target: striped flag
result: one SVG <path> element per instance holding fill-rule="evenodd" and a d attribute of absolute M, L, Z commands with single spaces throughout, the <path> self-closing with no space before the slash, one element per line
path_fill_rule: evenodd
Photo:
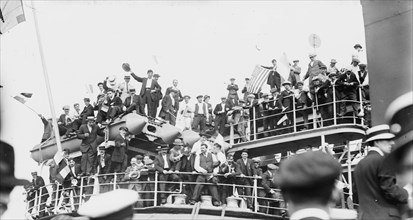
<path fill-rule="evenodd" d="M 2 34 L 8 31 L 15 26 L 20 23 L 24 21 L 25 21 L 25 17 L 23 7 L 22 0 L 4 0 L 0 1 L 0 34 Z"/>
<path fill-rule="evenodd" d="M 54 159 L 56 164 L 58 164 L 57 175 L 56 177 L 59 183 L 63 183 L 63 181 L 70 172 L 70 168 L 68 163 L 66 162 L 68 161 L 63 158 L 63 153 L 58 151 L 55 155 L 53 159 Z"/>
<path fill-rule="evenodd" d="M 14 96 L 13 98 L 19 102 L 23 104 L 27 103 L 26 102 L 26 101 L 23 97 L 19 96 Z"/>
<path fill-rule="evenodd" d="M 251 77 L 251 81 L 250 85 L 247 90 L 250 93 L 257 94 L 260 90 L 264 83 L 267 81 L 269 74 L 271 70 L 269 69 L 264 68 L 258 65 L 257 65 L 254 70 Z"/>

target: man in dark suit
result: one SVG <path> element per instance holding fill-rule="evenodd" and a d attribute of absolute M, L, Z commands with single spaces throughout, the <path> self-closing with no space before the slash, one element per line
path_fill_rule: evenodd
<path fill-rule="evenodd" d="M 295 119 L 293 116 L 293 105 L 294 93 L 292 90 L 291 86 L 291 82 L 287 81 L 285 81 L 282 85 L 284 86 L 285 90 L 284 89 L 281 93 L 281 101 L 283 108 L 283 112 L 287 112 L 286 114 L 288 118 L 287 126 L 293 126 Z M 292 131 L 292 128 L 288 128 L 287 131 Z"/>
<path fill-rule="evenodd" d="M 177 91 L 173 89 L 169 92 L 169 94 L 165 96 L 164 97 L 162 101 L 162 107 L 158 117 L 160 117 L 165 120 L 169 122 L 171 125 L 175 125 L 176 123 L 176 119 L 178 108 L 178 103 L 175 98 L 175 94 Z"/>
<path fill-rule="evenodd" d="M 302 82 L 303 81 L 305 81 L 308 77 L 309 79 L 309 84 L 310 92 L 314 91 L 313 90 L 313 77 L 317 76 L 321 74 L 322 74 L 322 69 L 326 69 L 327 67 L 319 60 L 315 60 L 316 54 L 312 53 L 310 55 L 309 53 L 310 62 L 308 66 L 307 72 L 303 78 Z"/>
<path fill-rule="evenodd" d="M 106 150 L 105 146 L 99 146 L 99 154 L 96 159 L 94 167 L 96 168 L 96 174 L 99 175 L 98 180 L 99 180 L 100 188 L 100 193 L 109 191 L 110 186 L 104 184 L 109 184 L 110 180 L 110 179 L 108 175 L 104 175 L 110 172 L 109 171 L 111 164 L 111 155 L 107 153 L 106 154 Z"/>
<path fill-rule="evenodd" d="M 202 144 L 200 149 L 201 153 L 196 156 L 194 164 L 194 168 L 199 174 L 197 177 L 196 182 L 198 183 L 195 187 L 190 204 L 193 205 L 195 204 L 195 201 L 199 201 L 199 197 L 202 190 L 204 186 L 203 183 L 212 182 L 213 178 L 213 160 L 211 152 L 207 152 L 207 144 Z M 217 189 L 217 185 L 207 185 L 209 191 L 212 197 L 212 201 L 214 206 L 220 206 L 220 200 Z"/>
<path fill-rule="evenodd" d="M 240 176 L 239 181 L 239 185 L 243 185 L 247 187 L 242 187 L 238 188 L 238 193 L 241 195 L 251 196 L 252 194 L 252 187 L 251 189 L 252 183 L 252 179 L 250 178 L 243 178 L 246 177 L 252 177 L 253 175 L 253 170 L 252 165 L 253 167 L 253 162 L 252 160 L 248 158 L 248 152 L 247 150 L 243 150 L 241 154 L 241 158 L 237 160 L 237 164 L 239 165 L 241 173 Z M 251 198 L 247 198 L 247 204 L 248 208 L 252 209 L 253 208 L 252 204 L 252 200 Z M 243 192 L 245 189 L 245 193 Z"/>
<path fill-rule="evenodd" d="M 140 95 L 142 98 L 142 102 L 143 106 L 147 105 L 147 110 L 148 114 L 146 114 L 150 117 L 155 118 L 157 110 L 155 106 L 156 97 L 156 93 L 157 91 L 161 91 L 161 87 L 156 80 L 153 79 L 153 71 L 148 69 L 147 74 L 147 78 L 141 77 L 138 76 L 131 72 L 131 76 L 137 81 L 142 83 L 141 88 Z"/>
<path fill-rule="evenodd" d="M 179 108 L 179 102 L 183 101 L 184 99 L 184 97 L 179 89 L 177 88 L 178 84 L 178 80 L 176 79 L 174 79 L 173 82 L 173 86 L 167 88 L 165 94 L 166 95 L 168 95 L 173 88 L 175 90 L 175 94 L 174 97 L 176 101 L 177 103 L 178 101 L 178 110 Z"/>
<path fill-rule="evenodd" d="M 271 109 L 270 114 L 272 116 L 269 121 L 269 128 L 272 132 L 270 133 L 273 135 L 277 135 L 281 133 L 278 131 L 276 131 L 277 126 L 277 122 L 279 121 L 282 116 L 282 115 L 279 114 L 281 113 L 283 108 L 281 100 L 281 95 L 279 91 L 275 88 L 274 88 L 270 90 L 272 97 L 269 102 L 269 108 Z"/>
<path fill-rule="evenodd" d="M 238 182 L 236 177 L 240 175 L 241 174 L 240 167 L 238 163 L 234 162 L 233 155 L 233 153 L 228 153 L 227 155 L 227 159 L 226 163 L 221 164 L 219 168 L 219 173 L 224 175 L 219 177 L 219 182 L 225 184 L 237 184 L 237 181 Z M 226 204 L 226 198 L 233 195 L 233 188 L 230 186 L 222 186 L 220 190 L 218 191 L 222 192 L 221 197 L 221 201 Z"/>
<path fill-rule="evenodd" d="M 40 201 L 39 217 L 41 217 L 45 216 L 45 208 L 47 199 L 49 196 L 47 189 L 43 186 L 45 186 L 45 183 L 42 177 L 37 175 L 37 172 L 35 171 L 31 173 L 31 174 L 33 178 L 32 181 L 33 188 L 33 192 L 37 192 L 37 196 L 41 196 Z"/>
<path fill-rule="evenodd" d="M 218 131 L 223 137 L 225 132 L 226 114 L 229 110 L 229 109 L 226 105 L 226 97 L 222 97 L 221 99 L 221 103 L 216 105 L 213 112 L 215 116 L 215 124 L 214 122 L 215 128 L 214 126 L 215 131 Z"/>
<path fill-rule="evenodd" d="M 279 92 L 281 88 L 281 77 L 279 73 L 277 71 L 277 62 L 274 58 L 272 61 L 273 66 L 272 67 L 268 67 L 262 66 L 264 68 L 269 69 L 271 70 L 267 79 L 267 84 L 270 85 L 271 89 L 276 88 Z"/>
<path fill-rule="evenodd" d="M 65 135 L 70 136 L 72 131 L 73 121 L 69 114 L 70 112 L 70 106 L 68 105 L 66 105 L 62 108 L 64 112 L 65 113 L 60 115 L 58 121 L 59 133 L 61 136 Z"/>
<path fill-rule="evenodd" d="M 115 144 L 111 157 L 111 165 L 109 171 L 111 173 L 115 173 L 123 172 L 125 167 L 123 165 L 127 159 L 126 153 L 129 145 L 129 140 L 127 136 L 128 134 L 128 128 L 123 126 L 119 128 L 119 133 L 115 138 Z"/>
<path fill-rule="evenodd" d="M 340 92 L 340 98 L 341 104 L 340 102 L 339 116 L 343 116 L 346 112 L 346 101 L 350 101 L 353 109 L 353 112 L 359 116 L 363 116 L 362 115 L 358 113 L 360 103 L 357 102 L 357 90 L 359 83 L 359 82 L 355 74 L 349 69 L 345 71 L 345 74 L 341 74 L 338 78 L 336 84 L 338 85 Z"/>
<path fill-rule="evenodd" d="M 231 78 L 230 81 L 230 85 L 229 83 L 227 87 L 228 93 L 228 97 L 226 98 L 228 98 L 232 95 L 234 95 L 235 100 L 237 100 L 238 102 L 239 99 L 237 91 L 239 90 L 238 85 L 233 82 L 235 82 L 235 78 Z"/>
<path fill-rule="evenodd" d="M 125 115 L 132 112 L 134 110 L 135 110 L 137 114 L 144 115 L 144 106 L 142 103 L 142 98 L 138 95 L 136 95 L 136 90 L 133 88 L 129 90 L 129 96 L 125 99 L 124 104 L 124 113 Z"/>
<path fill-rule="evenodd" d="M 93 116 L 89 116 L 87 119 L 87 124 L 81 125 L 78 131 L 77 132 L 77 138 L 82 140 L 80 147 L 80 150 L 82 154 L 81 161 L 81 166 L 82 174 L 86 175 L 90 175 L 93 171 L 93 165 L 96 158 L 97 149 L 91 145 L 97 140 L 97 135 L 101 136 L 105 135 L 103 131 L 101 131 L 95 123 L 95 120 Z"/>
<path fill-rule="evenodd" d="M 390 167 L 388 163 L 384 163 L 384 157 L 390 153 L 392 149 L 394 134 L 390 133 L 390 129 L 388 125 L 379 125 L 371 128 L 367 131 L 366 143 L 371 146 L 367 156 L 359 162 L 354 172 L 355 182 L 357 192 L 359 201 L 359 219 L 401 219 L 401 215 L 398 209 L 398 205 L 406 204 L 408 199 L 408 195 L 407 191 L 398 185 L 394 171 L 394 167 Z"/>
<path fill-rule="evenodd" d="M 158 154 L 155 159 L 154 161 L 155 169 L 159 172 L 158 177 L 159 181 L 166 181 L 171 180 L 175 182 L 177 182 L 181 181 L 180 177 L 176 174 L 172 172 L 171 167 L 172 169 L 172 165 L 170 162 L 169 156 L 167 152 L 169 148 L 166 146 L 162 147 L 157 147 Z M 166 195 L 165 193 L 161 193 L 161 204 L 165 204 L 166 202 Z M 159 186 L 159 190 L 161 191 L 165 191 L 166 189 L 166 184 L 164 183 L 160 183 Z M 171 188 L 172 189 L 173 185 Z"/>
<path fill-rule="evenodd" d="M 304 123 L 303 129 L 308 129 L 309 127 L 308 115 L 309 111 L 308 107 L 310 107 L 312 103 L 308 93 L 308 90 L 305 90 L 303 87 L 303 82 L 298 82 L 296 83 L 297 89 L 295 92 L 296 104 L 297 114 L 298 114 L 302 115 Z"/>
<path fill-rule="evenodd" d="M 279 167 L 274 164 L 268 164 L 267 167 L 267 171 L 263 172 L 261 176 L 261 184 L 264 189 L 262 190 L 258 190 L 258 195 L 259 197 L 263 197 L 275 199 L 283 199 L 281 198 L 281 194 L 276 188 L 278 187 L 275 181 L 278 177 L 278 168 Z M 260 207 L 259 210 L 260 212 L 267 213 L 267 209 L 263 207 Z M 266 206 L 265 201 L 261 200 L 257 200 L 261 206 Z M 276 202 L 271 202 L 270 207 L 274 207 L 274 206 L 278 207 L 280 205 L 273 204 Z M 278 212 L 274 212 L 272 208 L 271 210 L 271 214 L 275 214 L 280 215 L 281 213 L 277 211 Z"/>
<path fill-rule="evenodd" d="M 90 103 L 90 99 L 88 98 L 84 98 L 84 102 L 85 106 L 81 113 L 80 112 L 79 118 L 75 119 L 73 123 L 73 128 L 76 132 L 82 124 L 86 124 L 87 122 L 87 117 L 91 116 L 94 117 L 94 109 L 92 105 Z"/>
<path fill-rule="evenodd" d="M 305 220 L 335 219 L 329 215 L 330 209 L 329 204 L 335 184 L 341 173 L 341 166 L 336 159 L 329 155 L 320 151 L 311 151 L 300 154 L 282 161 L 279 170 L 279 178 L 276 179 L 276 183 L 280 186 L 284 201 L 288 203 L 288 212 L 290 216 L 290 219 Z"/>

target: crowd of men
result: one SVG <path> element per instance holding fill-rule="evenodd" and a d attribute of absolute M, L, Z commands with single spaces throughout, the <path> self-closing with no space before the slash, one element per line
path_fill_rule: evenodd
<path fill-rule="evenodd" d="M 344 117 L 347 113 L 347 105 L 351 105 L 353 114 L 361 117 L 365 115 L 359 100 L 360 94 L 363 101 L 369 100 L 369 91 L 367 67 L 365 63 L 360 63 L 359 55 L 362 45 L 356 44 L 350 67 L 340 69 L 336 66 L 337 60 L 331 59 L 329 67 L 316 58 L 316 54 L 310 54 L 307 72 L 303 76 L 298 60 L 293 61 L 288 79 L 284 80 L 277 70 L 277 60 L 272 60 L 272 67 L 261 66 L 270 70 L 267 82 L 271 89 L 269 93 L 249 94 L 248 89 L 251 83 L 249 78 L 245 78 L 245 84 L 241 91 L 243 95 L 238 94 L 240 88 L 235 82 L 236 78 L 231 78 L 227 87 L 228 95 L 221 98 L 221 102 L 213 106 L 210 102 L 211 97 L 207 95 L 197 95 L 195 104 L 190 104 L 191 95 L 184 95 L 178 87 L 178 80 L 173 80 L 172 85 L 162 92 L 162 88 L 158 82 L 160 75 L 148 69 L 146 78 L 134 74 L 127 62 L 122 65 L 123 70 L 128 73 L 124 77 L 124 81 L 119 83 L 115 76 L 108 77 L 102 82 L 98 83 L 99 91 L 96 101 L 92 103 L 90 98 L 84 98 L 84 110 L 80 110 L 79 103 L 74 103 L 74 113 L 70 113 L 70 105 L 63 106 L 64 113 L 58 118 L 59 133 L 66 138 L 75 136 L 80 126 L 87 123 L 87 118 L 96 115 L 96 122 L 98 126 L 110 124 L 114 119 L 132 112 L 154 118 L 158 117 L 174 125 L 181 126 L 183 130 L 189 129 L 199 132 L 204 132 L 208 130 L 218 132 L 224 136 L 228 134 L 228 124 L 233 124 L 242 141 L 250 139 L 247 133 L 258 133 L 258 126 L 262 126 L 264 131 L 260 131 L 260 137 L 264 137 L 293 131 L 293 125 L 297 124 L 297 130 L 304 130 L 313 127 L 308 119 L 314 108 L 321 116 L 320 126 L 327 126 L 333 124 L 334 110 L 332 101 L 336 100 L 336 117 Z M 42 142 L 53 136 L 50 122 L 40 115 L 45 126 Z M 131 77 L 142 85 L 138 93 L 131 81 Z M 304 84 L 305 79 L 309 79 L 308 86 Z M 298 117 L 302 117 L 302 121 L 297 121 Z M 252 120 L 257 121 L 254 126 Z M 296 112 L 295 117 L 292 110 Z"/>

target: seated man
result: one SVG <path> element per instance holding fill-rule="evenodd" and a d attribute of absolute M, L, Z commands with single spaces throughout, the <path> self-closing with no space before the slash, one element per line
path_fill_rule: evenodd
<path fill-rule="evenodd" d="M 197 154 L 194 165 L 195 171 L 197 171 L 200 175 L 199 174 L 195 182 L 200 183 L 195 186 L 195 187 L 192 198 L 190 201 L 190 204 L 193 205 L 198 201 L 199 201 L 200 194 L 204 186 L 202 183 L 209 182 L 213 179 L 213 163 L 212 154 L 208 152 L 207 151 L 207 146 L 206 144 L 202 144 L 200 150 L 201 148 L 201 152 L 198 156 Z M 207 185 L 207 186 L 212 197 L 213 205 L 215 206 L 219 206 L 220 204 L 220 200 L 216 185 Z"/>
<path fill-rule="evenodd" d="M 63 107 L 64 113 L 60 115 L 60 116 L 58 120 L 59 133 L 61 136 L 66 135 L 66 136 L 70 136 L 75 135 L 71 132 L 73 132 L 73 128 L 72 130 L 73 124 L 73 120 L 69 114 L 70 112 L 70 106 L 66 105 L 64 106 Z"/>
<path fill-rule="evenodd" d="M 133 88 L 129 90 L 129 96 L 125 99 L 124 104 L 124 114 L 127 114 L 133 112 L 133 110 L 135 110 L 137 114 L 144 115 L 144 111 L 142 101 L 140 96 L 136 94 L 136 90 Z"/>
<path fill-rule="evenodd" d="M 90 103 L 90 99 L 88 98 L 84 98 L 84 102 L 85 106 L 83 110 L 75 120 L 74 118 L 73 125 L 73 130 L 78 130 L 82 124 L 86 124 L 87 122 L 87 117 L 91 116 L 94 117 L 94 111 L 93 107 Z"/>

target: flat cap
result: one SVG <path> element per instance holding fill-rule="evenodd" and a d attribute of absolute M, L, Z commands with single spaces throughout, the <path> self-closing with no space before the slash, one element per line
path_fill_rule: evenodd
<path fill-rule="evenodd" d="M 199 95 L 195 98 L 200 99 L 198 98 L 203 98 L 203 96 L 201 95 Z"/>
<path fill-rule="evenodd" d="M 254 157 L 253 159 L 252 157 L 252 161 L 255 163 L 260 163 L 261 161 L 262 160 L 258 157 Z"/>
<path fill-rule="evenodd" d="M 298 85 L 303 85 L 305 84 L 301 81 L 300 81 L 296 83 L 298 87 Z"/>
<path fill-rule="evenodd" d="M 160 75 L 156 73 L 152 76 L 155 77 L 160 77 Z"/>
<path fill-rule="evenodd" d="M 184 144 L 182 140 L 178 138 L 174 140 L 173 145 L 183 146 Z"/>
<path fill-rule="evenodd" d="M 136 158 L 138 160 L 143 160 L 143 156 L 141 155 L 137 155 Z"/>
<path fill-rule="evenodd" d="M 282 84 L 282 86 L 287 85 L 291 85 L 291 82 L 289 81 L 284 81 Z"/>
<path fill-rule="evenodd" d="M 338 178 L 341 172 L 341 167 L 337 160 L 331 156 L 324 153 L 320 151 L 311 151 L 291 157 L 281 162 L 279 173 L 280 176 L 278 182 L 281 188 L 292 188 L 301 189 L 317 187 L 319 184 L 333 182 Z"/>
<path fill-rule="evenodd" d="M 84 98 L 83 100 L 87 102 L 90 102 L 90 98 Z"/>
<path fill-rule="evenodd" d="M 359 44 L 355 44 L 354 46 L 355 50 L 357 48 L 361 48 L 362 50 L 362 46 Z"/>
<path fill-rule="evenodd" d="M 269 170 L 274 170 L 278 169 L 278 166 L 274 164 L 268 164 L 267 167 Z"/>

